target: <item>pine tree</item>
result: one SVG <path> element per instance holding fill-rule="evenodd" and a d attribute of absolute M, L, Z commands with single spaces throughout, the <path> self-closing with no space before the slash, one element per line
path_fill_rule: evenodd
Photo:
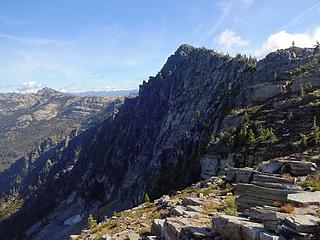
<path fill-rule="evenodd" d="M 307 138 L 305 134 L 300 134 L 301 140 L 300 139 L 300 144 L 304 146 L 305 148 L 307 145 Z"/>
<path fill-rule="evenodd" d="M 273 143 L 277 141 L 278 140 L 274 132 L 273 133 L 273 129 L 270 127 L 268 130 L 268 139 Z"/>
<path fill-rule="evenodd" d="M 314 131 L 317 127 L 317 120 L 316 116 L 313 116 L 313 129 Z"/>
<path fill-rule="evenodd" d="M 312 130 L 314 137 L 315 143 L 318 144 L 320 143 L 320 128 L 317 124 L 317 119 L 315 115 L 313 118 L 313 125 Z"/>
<path fill-rule="evenodd" d="M 247 135 L 247 139 L 249 144 L 253 144 L 255 141 L 255 136 L 252 130 L 253 129 L 249 129 Z"/>
<path fill-rule="evenodd" d="M 301 97 L 304 97 L 305 95 L 305 90 L 303 85 L 301 83 L 300 88 L 300 93 Z"/>
<path fill-rule="evenodd" d="M 97 226 L 97 222 L 93 217 L 91 213 L 88 217 L 87 221 L 87 225 L 88 229 L 92 229 L 96 227 Z"/>
<path fill-rule="evenodd" d="M 243 121 L 246 123 L 250 122 L 249 121 L 249 115 L 247 111 L 246 110 L 243 116 Z"/>
<path fill-rule="evenodd" d="M 145 202 L 148 203 L 150 202 L 150 196 L 149 198 L 148 193 L 146 193 L 145 196 Z"/>

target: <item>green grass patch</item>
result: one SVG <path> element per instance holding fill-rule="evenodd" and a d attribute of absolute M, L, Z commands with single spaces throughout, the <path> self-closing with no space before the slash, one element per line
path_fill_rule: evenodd
<path fill-rule="evenodd" d="M 232 196 L 227 196 L 226 200 L 226 204 L 224 209 L 224 213 L 227 215 L 233 216 L 237 216 L 238 215 L 237 210 L 236 201 L 235 196 L 231 195 Z"/>
<path fill-rule="evenodd" d="M 304 187 L 311 187 L 316 191 L 320 191 L 320 173 L 318 173 L 315 175 L 311 177 L 313 178 L 309 179 L 308 179 L 300 183 L 301 186 Z"/>

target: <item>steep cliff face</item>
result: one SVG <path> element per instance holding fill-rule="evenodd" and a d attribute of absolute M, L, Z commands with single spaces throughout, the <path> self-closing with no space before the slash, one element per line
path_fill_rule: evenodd
<path fill-rule="evenodd" d="M 46 236 L 42 229 L 46 225 L 46 234 L 53 234 L 54 214 L 47 215 L 58 207 L 67 209 L 66 200 L 70 204 L 77 204 L 79 213 L 98 210 L 101 215 L 109 215 L 113 212 L 131 207 L 143 201 L 145 194 L 149 193 L 153 197 L 157 197 L 166 192 L 180 188 L 198 179 L 200 175 L 200 158 L 205 152 L 210 136 L 219 136 L 233 126 L 228 120 L 231 110 L 252 105 L 270 98 L 295 90 L 291 88 L 304 72 L 294 70 L 313 61 L 317 67 L 319 56 L 310 49 L 300 49 L 292 48 L 273 53 L 257 63 L 254 59 L 239 56 L 235 58 L 222 55 L 206 49 L 182 45 L 168 60 L 161 71 L 140 86 L 139 96 L 125 101 L 114 119 L 110 119 L 85 132 L 63 151 L 61 165 L 73 158 L 74 165 L 71 171 L 50 178 L 26 200 L 24 207 L 0 227 L 11 234 L 13 229 L 21 234 L 34 223 L 38 221 L 31 234 L 36 234 L 40 230 L 39 236 Z M 230 151 L 229 146 L 220 141 L 211 151 L 221 155 L 227 155 Z M 313 72 L 310 69 L 308 79 L 313 79 L 317 71 Z M 72 212 L 65 219 L 76 213 Z"/>
<path fill-rule="evenodd" d="M 171 57 L 157 76 L 149 79 L 148 83 L 143 83 L 139 92 L 139 97 L 128 101 L 124 104 L 119 113 L 106 131 L 100 133 L 90 152 L 80 157 L 79 164 L 74 168 L 75 179 L 81 179 L 80 185 L 75 183 L 88 201 L 93 201 L 93 197 L 102 198 L 105 203 L 112 203 L 108 210 L 108 215 L 114 211 L 126 208 L 142 201 L 146 192 L 151 193 L 155 197 L 167 191 L 183 185 L 197 178 L 199 174 L 199 165 L 196 159 L 199 153 L 200 146 L 208 137 L 212 130 L 212 121 L 219 123 L 219 117 L 223 117 L 223 110 L 236 104 L 236 97 L 228 93 L 233 90 L 241 77 L 241 71 L 246 67 L 245 63 L 219 55 L 211 51 L 183 45 Z M 83 175 L 83 169 L 87 170 Z M 158 175 L 161 173 L 166 176 Z"/>

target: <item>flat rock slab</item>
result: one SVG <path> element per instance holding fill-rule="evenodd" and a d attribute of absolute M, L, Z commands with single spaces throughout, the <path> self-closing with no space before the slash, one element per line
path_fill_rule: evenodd
<path fill-rule="evenodd" d="M 282 225 L 277 225 L 277 227 L 275 231 L 278 234 L 286 238 L 280 238 L 283 239 L 297 239 L 306 240 L 310 240 L 309 235 L 310 234 L 306 233 L 299 232 L 292 228 L 286 224 L 280 224 Z"/>
<path fill-rule="evenodd" d="M 272 233 L 265 232 L 261 232 L 259 236 L 259 240 L 279 240 L 280 238 L 281 237 Z"/>
<path fill-rule="evenodd" d="M 199 213 L 203 212 L 203 210 L 201 206 L 193 206 L 187 205 L 186 208 L 187 211 L 199 212 Z"/>
<path fill-rule="evenodd" d="M 294 193 L 288 194 L 287 198 L 288 202 L 290 202 L 298 204 L 319 204 L 320 202 L 320 191 L 315 191 L 317 192 L 306 192 Z"/>
<path fill-rule="evenodd" d="M 235 185 L 235 194 L 239 196 L 237 199 L 237 205 L 239 210 L 242 211 L 248 208 L 255 206 L 259 206 L 266 205 L 275 206 L 278 202 L 283 203 L 287 202 L 288 194 L 294 193 L 301 192 L 301 191 L 285 189 L 277 189 L 259 186 L 251 184 L 240 183 Z"/>
<path fill-rule="evenodd" d="M 250 183 L 252 179 L 254 173 L 256 173 L 256 171 L 252 169 L 248 168 L 245 168 L 241 169 L 237 169 L 236 176 L 236 182 L 239 183 Z"/>
<path fill-rule="evenodd" d="M 287 216 L 285 219 L 285 223 L 287 224 L 295 230 L 299 232 L 306 233 L 315 233 L 320 231 L 320 218 L 310 215 L 290 215 L 292 216 Z"/>
<path fill-rule="evenodd" d="M 178 216 L 183 216 L 185 212 L 186 209 L 184 207 L 180 206 L 175 206 L 171 211 L 171 212 L 173 216 L 177 216 L 180 217 Z"/>
<path fill-rule="evenodd" d="M 288 214 L 284 213 L 276 212 L 272 211 L 268 211 L 263 213 L 262 214 L 262 218 L 263 224 L 266 229 L 274 231 L 276 230 L 276 226 L 282 222 Z"/>
<path fill-rule="evenodd" d="M 289 184 L 276 183 L 264 182 L 258 182 L 252 181 L 254 182 L 250 182 L 253 184 L 259 186 L 271 188 L 278 189 L 282 189 L 295 190 L 302 191 L 302 188 L 300 186 Z"/>
<path fill-rule="evenodd" d="M 309 206 L 298 207 L 300 208 L 296 207 L 294 210 L 292 214 L 301 215 L 312 215 L 316 216 L 319 212 L 320 214 L 320 206 L 314 205 L 307 205 Z"/>
<path fill-rule="evenodd" d="M 199 206 L 203 205 L 204 201 L 203 199 L 199 198 L 195 198 L 189 197 L 191 198 L 184 198 L 182 201 L 182 205 L 186 206 L 188 205 L 195 206 Z"/>
<path fill-rule="evenodd" d="M 254 174 L 253 179 L 254 182 L 265 182 L 270 183 L 287 184 L 294 184 L 295 182 L 295 181 L 290 179 L 286 179 L 281 177 L 270 175 L 263 174 L 261 173 L 257 173 L 259 174 Z"/>
<path fill-rule="evenodd" d="M 212 233 L 210 229 L 211 228 L 207 228 L 196 226 L 187 226 L 181 230 L 181 234 L 180 235 L 181 239 L 195 239 L 193 240 L 200 239 L 198 240 L 208 239 L 206 240 L 212 239 Z"/>
<path fill-rule="evenodd" d="M 284 163 L 281 170 L 284 173 L 289 173 L 293 175 L 294 176 L 304 176 L 310 174 L 316 170 L 316 164 L 311 162 L 295 161 L 287 161 L 289 162 L 284 162 Z"/>
<path fill-rule="evenodd" d="M 262 162 L 262 163 L 258 165 L 258 170 L 265 173 L 275 173 L 279 172 L 279 171 L 283 165 L 283 162 L 278 160 L 272 160 L 274 161 Z"/>
<path fill-rule="evenodd" d="M 204 215 L 198 212 L 192 211 L 184 211 L 184 212 L 183 216 L 186 217 L 193 217 L 200 216 L 204 216 Z"/>
<path fill-rule="evenodd" d="M 167 218 L 164 224 L 163 231 L 163 235 L 165 240 L 170 240 L 191 239 L 212 239 L 210 228 L 210 219 L 204 219 L 200 220 L 193 218 L 184 218 L 180 217 L 178 218 Z"/>
<path fill-rule="evenodd" d="M 232 216 L 224 215 L 217 215 L 219 216 L 214 216 L 212 220 L 213 227 L 213 231 L 214 231 L 220 234 L 224 238 L 226 238 L 234 240 L 244 240 L 242 239 L 250 240 L 254 240 L 258 239 L 260 233 L 265 231 L 263 224 L 252 222 L 245 218 L 241 217 Z"/>
<path fill-rule="evenodd" d="M 116 240 L 138 240 L 140 239 L 140 235 L 136 233 L 127 231 L 122 231 L 124 232 L 121 232 L 113 236 L 113 239 Z"/>

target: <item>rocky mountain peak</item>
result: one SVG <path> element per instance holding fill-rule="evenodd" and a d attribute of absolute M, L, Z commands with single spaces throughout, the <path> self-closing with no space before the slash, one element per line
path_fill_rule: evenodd
<path fill-rule="evenodd" d="M 64 94 L 60 92 L 50 88 L 46 87 L 43 88 L 36 93 L 36 96 L 50 97 L 58 95 L 62 94 Z"/>

